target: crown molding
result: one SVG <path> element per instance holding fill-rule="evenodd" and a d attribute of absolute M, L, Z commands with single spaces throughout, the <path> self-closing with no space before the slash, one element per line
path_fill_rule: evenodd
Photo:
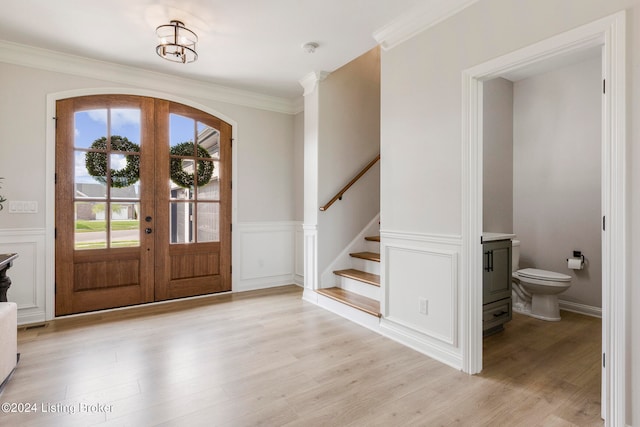
<path fill-rule="evenodd" d="M 177 86 L 180 90 L 178 94 L 183 97 L 191 97 L 216 101 L 287 114 L 297 114 L 299 108 L 297 99 L 290 99 L 272 96 L 244 90 L 227 87 L 198 80 L 184 78 L 128 66 L 76 56 L 45 49 L 0 40 L 0 62 L 72 75 L 90 78 L 134 86 L 140 88 L 156 90 L 166 92 Z"/>
<path fill-rule="evenodd" d="M 327 78 L 330 72 L 324 71 L 313 71 L 308 74 L 298 81 L 304 90 L 304 96 L 308 95 L 314 91 L 318 83 L 322 81 Z"/>
<path fill-rule="evenodd" d="M 373 33 L 373 37 L 381 46 L 385 50 L 391 49 L 407 40 L 412 38 L 419 33 L 445 20 L 477 2 L 479 0 L 430 0 L 423 3 L 419 6 L 393 20 L 388 24 Z"/>

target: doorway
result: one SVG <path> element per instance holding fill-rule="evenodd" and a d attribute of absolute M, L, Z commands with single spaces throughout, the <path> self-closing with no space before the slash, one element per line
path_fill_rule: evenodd
<path fill-rule="evenodd" d="M 625 151 L 626 147 L 625 124 L 625 12 L 620 12 L 469 69 L 464 72 L 463 102 L 465 122 L 463 128 L 464 172 L 464 251 L 468 260 L 465 271 L 467 279 L 463 285 L 466 297 L 465 310 L 466 323 L 463 328 L 463 368 L 468 373 L 479 373 L 482 369 L 482 294 L 482 249 L 478 243 L 482 232 L 482 170 L 482 82 L 499 76 L 508 71 L 517 70 L 549 60 L 556 60 L 567 54 L 602 46 L 603 79 L 602 114 L 602 261 L 602 350 L 602 415 L 610 425 L 623 424 L 626 416 L 625 398 L 626 394 L 626 334 L 625 330 L 626 262 L 625 244 L 626 236 L 625 199 Z"/>
<path fill-rule="evenodd" d="M 231 290 L 231 126 L 218 118 L 179 103 L 146 97 L 123 95 L 96 95 L 58 100 L 56 106 L 56 240 L 56 316 Z"/>

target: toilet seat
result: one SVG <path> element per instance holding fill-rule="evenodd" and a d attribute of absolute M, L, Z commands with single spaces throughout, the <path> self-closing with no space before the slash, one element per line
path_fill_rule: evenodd
<path fill-rule="evenodd" d="M 555 272 L 532 268 L 525 268 L 527 269 L 518 270 L 517 272 L 519 276 L 535 279 L 562 282 L 566 282 L 571 280 L 571 276 Z"/>
<path fill-rule="evenodd" d="M 537 269 L 531 268 L 526 268 L 516 272 L 518 278 L 525 281 L 533 284 L 549 286 L 558 286 L 565 287 L 567 282 L 572 280 L 571 276 L 560 273 Z"/>

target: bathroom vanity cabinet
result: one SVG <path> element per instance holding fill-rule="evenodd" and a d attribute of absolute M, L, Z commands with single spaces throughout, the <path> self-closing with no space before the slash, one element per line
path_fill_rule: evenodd
<path fill-rule="evenodd" d="M 502 330 L 505 323 L 512 319 L 512 301 L 511 297 L 512 285 L 512 244 L 510 239 L 505 240 L 489 241 L 483 243 L 483 335 L 486 336 Z"/>

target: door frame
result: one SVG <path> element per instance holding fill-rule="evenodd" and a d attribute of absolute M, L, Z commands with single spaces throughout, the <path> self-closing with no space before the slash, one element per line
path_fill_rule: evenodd
<path fill-rule="evenodd" d="M 45 171 L 46 181 L 45 190 L 46 194 L 45 203 L 45 320 L 49 321 L 55 318 L 55 193 L 55 186 L 56 112 L 56 102 L 62 99 L 93 95 L 132 95 L 160 99 L 183 104 L 219 118 L 232 126 L 232 201 L 231 205 L 232 213 L 231 218 L 232 224 L 237 224 L 238 182 L 237 175 L 238 171 L 237 160 L 238 124 L 234 119 L 208 106 L 194 102 L 190 100 L 158 91 L 130 88 L 87 88 L 47 94 L 46 102 L 46 136 Z M 237 233 L 232 233 L 231 241 L 232 249 L 232 266 L 236 260 Z M 232 275 L 232 293 L 236 286 L 237 280 L 236 275 Z M 160 304 L 164 302 L 148 303 L 151 304 Z"/>
<path fill-rule="evenodd" d="M 626 156 L 626 99 L 625 88 L 626 46 L 625 11 L 617 13 L 473 67 L 463 72 L 463 206 L 463 251 L 466 264 L 463 268 L 462 295 L 462 307 L 461 348 L 464 371 L 473 375 L 482 371 L 482 249 L 480 242 L 482 231 L 483 184 L 482 149 L 482 82 L 497 77 L 506 72 L 588 48 L 602 46 L 602 76 L 606 81 L 606 93 L 602 98 L 602 214 L 606 219 L 606 231 L 602 231 L 602 350 L 607 362 L 602 368 L 602 413 L 607 425 L 624 425 L 626 416 L 626 306 L 628 267 L 626 247 L 627 233 L 626 210 L 627 197 Z"/>

